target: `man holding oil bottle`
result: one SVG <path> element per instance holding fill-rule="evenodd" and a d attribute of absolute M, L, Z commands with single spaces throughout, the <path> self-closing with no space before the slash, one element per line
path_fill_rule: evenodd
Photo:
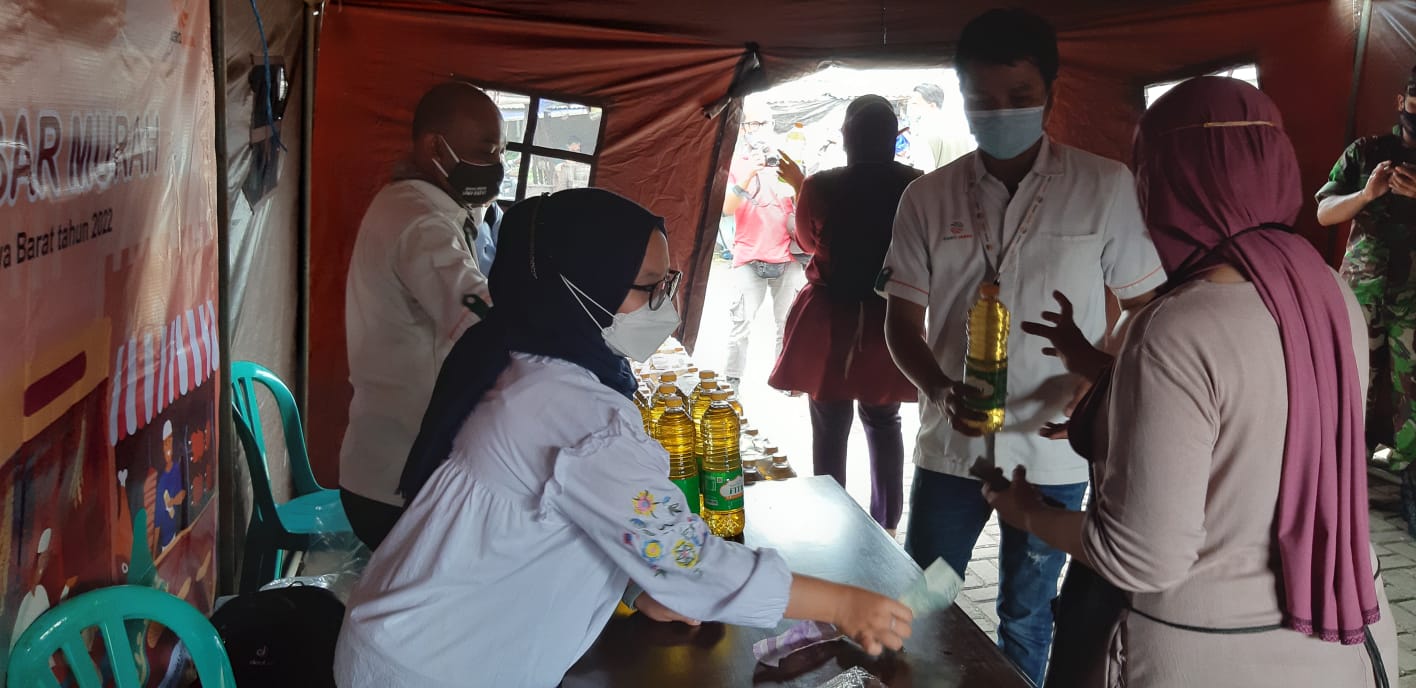
<path fill-rule="evenodd" d="M 923 567 L 941 556 L 962 575 L 991 512 L 968 468 L 985 450 L 985 433 L 996 446 L 996 464 L 1008 475 L 1019 465 L 1046 496 L 1075 510 L 1081 506 L 1088 477 L 1086 463 L 1065 444 L 1040 436 L 1047 423 L 1062 419 L 1078 385 L 1055 353 L 1021 336 L 1021 321 L 1034 320 L 1057 299 L 1080 327 L 1074 335 L 1098 343 L 1105 332 L 1107 290 L 1128 310 L 1146 304 L 1166 277 L 1139 213 L 1132 176 L 1124 165 L 1053 142 L 1042 132 L 1059 66 L 1055 32 L 1044 20 L 1021 10 L 993 10 L 977 18 L 964 29 L 956 56 L 967 116 L 979 150 L 917 180 L 905 192 L 895 219 L 893 241 L 877 286 L 887 297 L 886 337 L 894 360 L 921 392 L 921 416 L 905 548 Z M 1004 524 L 999 559 L 999 644 L 1006 656 L 1037 683 L 1042 681 L 1052 635 L 1051 604 L 1066 555 Z M 967 385 L 962 379 L 970 336 L 981 356 L 991 335 L 993 361 L 971 361 Z M 978 322 L 970 333 L 970 309 Z"/>

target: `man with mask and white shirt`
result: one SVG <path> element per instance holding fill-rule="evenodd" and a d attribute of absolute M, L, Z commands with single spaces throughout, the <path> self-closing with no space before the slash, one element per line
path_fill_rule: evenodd
<path fill-rule="evenodd" d="M 467 83 L 451 82 L 436 86 L 421 98 L 413 117 L 411 154 L 395 171 L 394 180 L 376 195 L 361 224 L 347 278 L 345 319 L 351 384 L 354 392 L 340 458 L 340 483 L 343 506 L 356 535 L 374 550 L 396 523 L 405 503 L 397 492 L 399 477 L 419 427 L 443 359 L 462 333 L 484 315 L 491 302 L 485 277 L 473 252 L 479 235 L 490 230 L 483 221 L 486 208 L 496 198 L 504 173 L 502 158 L 505 148 L 500 109 L 486 94 Z"/>
<path fill-rule="evenodd" d="M 911 94 L 907 110 L 909 121 L 910 156 L 912 166 L 927 172 L 937 169 L 959 158 L 972 148 L 966 138 L 951 136 L 944 108 L 946 99 L 944 90 L 936 84 L 927 82 L 916 85 Z"/>
<path fill-rule="evenodd" d="M 966 354 L 967 313 L 985 283 L 997 283 L 1001 302 L 1011 311 L 1005 426 L 995 437 L 997 466 L 1008 476 L 1020 465 L 1044 495 L 1074 510 L 1081 506 L 1088 478 L 1087 464 L 1067 444 L 1040 436 L 1045 423 L 1062 420 L 1079 384 L 1059 359 L 1043 354 L 1044 339 L 1023 336 L 1020 324 L 1056 307 L 1055 292 L 1070 300 L 1081 336 L 1097 344 L 1105 335 L 1107 290 L 1128 310 L 1145 305 L 1167 278 L 1140 216 L 1133 177 L 1124 165 L 1053 142 L 1042 132 L 1060 62 L 1054 30 L 1043 19 L 1021 10 L 992 10 L 973 20 L 962 32 L 956 57 L 968 121 L 980 149 L 914 182 L 904 193 L 894 224 L 893 241 L 878 284 L 887 296 L 886 337 L 895 363 L 921 391 L 921 426 L 916 451 L 906 549 L 924 567 L 941 557 L 962 575 L 991 510 L 968 471 L 975 458 L 986 455 L 986 444 L 966 422 L 982 416 L 960 408 L 962 396 L 979 394 L 961 383 Z M 1051 607 L 1065 554 L 1004 524 L 999 548 L 999 647 L 1026 674 L 1041 685 L 1052 635 Z"/>
<path fill-rule="evenodd" d="M 746 366 L 751 325 L 762 303 L 770 295 L 776 327 L 776 354 L 780 354 L 784 338 L 787 316 L 797 294 L 805 284 L 805 271 L 794 242 L 795 204 L 793 188 L 780 178 L 778 149 L 767 138 L 772 132 L 771 109 L 762 103 L 749 103 L 745 107 L 736 154 L 729 171 L 729 189 L 724 201 L 723 215 L 734 217 L 731 279 L 735 293 L 729 309 L 730 324 L 726 359 L 722 372 L 734 388 L 739 388 Z"/>

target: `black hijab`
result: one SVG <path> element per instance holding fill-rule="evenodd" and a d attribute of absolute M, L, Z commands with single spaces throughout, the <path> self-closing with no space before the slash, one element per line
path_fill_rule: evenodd
<path fill-rule="evenodd" d="M 411 449 L 397 487 L 409 503 L 450 453 L 453 440 L 470 414 L 509 364 L 512 351 L 559 358 L 579 365 L 594 373 L 603 384 L 629 397 L 637 386 L 626 358 L 609 349 L 600 331 L 611 324 L 612 317 L 588 302 L 583 308 L 561 276 L 567 279 L 605 309 L 614 312 L 625 299 L 641 267 L 652 233 L 665 231 L 662 219 L 626 198 L 599 188 L 567 190 L 526 200 L 509 209 L 502 220 L 496 259 L 488 283 L 494 305 L 485 319 L 462 334 L 443 363 L 417 437 Z"/>

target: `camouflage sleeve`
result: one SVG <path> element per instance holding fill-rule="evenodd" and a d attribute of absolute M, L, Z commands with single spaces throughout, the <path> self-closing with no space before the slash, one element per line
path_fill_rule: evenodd
<path fill-rule="evenodd" d="M 1350 145 L 1331 170 L 1328 180 L 1322 188 L 1316 193 L 1316 200 L 1321 201 L 1329 197 L 1354 193 L 1360 190 L 1364 183 L 1363 179 L 1364 161 L 1362 139 Z"/>

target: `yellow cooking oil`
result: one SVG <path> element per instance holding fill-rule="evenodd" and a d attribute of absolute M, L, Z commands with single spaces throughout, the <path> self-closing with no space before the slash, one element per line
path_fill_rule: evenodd
<path fill-rule="evenodd" d="M 745 523 L 743 499 L 744 479 L 739 446 L 740 424 L 737 414 L 729 403 L 729 394 L 721 389 L 712 393 L 710 405 L 703 417 L 704 453 L 701 477 L 701 486 L 704 501 L 702 515 L 713 534 L 726 538 L 741 537 Z"/>
<path fill-rule="evenodd" d="M 965 399 L 964 404 L 967 408 L 986 414 L 986 420 L 970 424 L 984 434 L 996 433 L 1004 427 L 1008 368 L 1008 339 L 1010 324 L 1010 312 L 999 299 L 998 284 L 986 283 L 980 286 L 978 301 L 969 309 L 967 333 L 968 344 L 964 383 L 981 391 L 983 396 Z"/>
<path fill-rule="evenodd" d="M 669 457 L 669 478 L 680 490 L 693 513 L 700 513 L 700 482 L 698 465 L 695 456 L 695 431 L 693 423 L 684 407 L 683 401 L 675 396 L 666 399 L 666 409 L 657 424 L 654 438 L 664 447 Z"/>

